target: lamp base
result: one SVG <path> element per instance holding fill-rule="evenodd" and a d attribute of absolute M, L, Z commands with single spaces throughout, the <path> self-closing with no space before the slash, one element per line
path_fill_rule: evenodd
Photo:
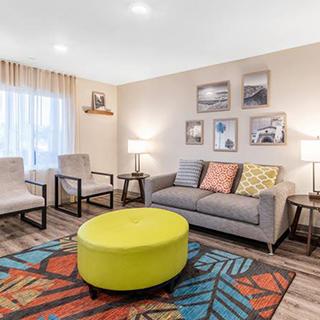
<path fill-rule="evenodd" d="M 316 200 L 320 200 L 320 193 L 316 192 L 311 192 L 307 195 L 309 195 L 309 199 Z"/>
<path fill-rule="evenodd" d="M 144 175 L 144 173 L 142 172 L 132 172 L 132 174 L 131 172 L 132 176 L 139 177 Z"/>

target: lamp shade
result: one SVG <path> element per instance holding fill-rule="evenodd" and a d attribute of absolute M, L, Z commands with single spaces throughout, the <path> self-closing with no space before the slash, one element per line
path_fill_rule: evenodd
<path fill-rule="evenodd" d="M 147 147 L 147 141 L 145 140 L 128 140 L 128 153 L 139 154 L 146 153 L 148 152 Z"/>
<path fill-rule="evenodd" d="M 320 162 L 320 140 L 302 140 L 301 143 L 301 160 L 311 162 Z"/>

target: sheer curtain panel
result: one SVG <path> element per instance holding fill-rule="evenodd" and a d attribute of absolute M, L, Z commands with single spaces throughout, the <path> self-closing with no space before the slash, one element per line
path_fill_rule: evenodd
<path fill-rule="evenodd" d="M 0 65 L 0 156 L 23 156 L 26 169 L 35 170 L 44 170 L 57 167 L 57 155 L 74 152 L 75 144 L 75 123 L 76 115 L 75 106 L 76 86 L 74 77 L 1 60 Z"/>

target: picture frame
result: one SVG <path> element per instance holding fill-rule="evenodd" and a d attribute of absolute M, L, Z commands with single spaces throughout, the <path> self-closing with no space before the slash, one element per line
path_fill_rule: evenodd
<path fill-rule="evenodd" d="M 94 91 L 92 93 L 92 106 L 93 110 L 106 110 L 105 95 L 105 93 Z"/>
<path fill-rule="evenodd" d="M 268 146 L 287 145 L 287 118 L 286 113 L 280 112 L 282 113 L 272 113 L 264 115 L 250 117 L 250 126 L 249 139 L 250 145 L 258 145 Z"/>
<path fill-rule="evenodd" d="M 242 76 L 241 97 L 242 105 L 242 109 L 249 109 L 262 108 L 269 107 L 270 103 L 270 70 L 264 70 L 245 74 Z"/>
<path fill-rule="evenodd" d="M 215 112 L 228 111 L 230 110 L 231 102 L 230 85 L 230 81 L 223 81 L 207 84 L 197 86 L 197 113 Z"/>
<path fill-rule="evenodd" d="M 222 119 L 213 119 L 213 151 L 230 152 L 238 152 L 238 118 L 224 118 Z"/>
<path fill-rule="evenodd" d="M 185 137 L 186 145 L 202 145 L 204 142 L 204 121 L 202 120 L 189 120 L 187 121 L 186 122 L 185 133 Z"/>

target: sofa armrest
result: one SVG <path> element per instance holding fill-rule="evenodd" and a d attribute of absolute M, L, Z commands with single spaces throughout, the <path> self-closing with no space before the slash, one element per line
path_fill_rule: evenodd
<path fill-rule="evenodd" d="M 295 192 L 295 184 L 289 181 L 285 181 L 278 184 L 271 188 L 264 191 L 260 193 L 259 211 L 260 217 L 260 225 L 263 231 L 269 239 L 271 243 L 275 243 L 290 226 L 290 220 L 287 203 L 287 198 Z"/>
<path fill-rule="evenodd" d="M 170 173 L 172 174 L 167 174 L 155 176 L 150 177 L 145 180 L 145 205 L 147 206 L 151 206 L 152 202 L 152 193 L 153 193 L 162 189 L 164 189 L 173 186 L 175 180 L 176 174 L 177 173 Z"/>

